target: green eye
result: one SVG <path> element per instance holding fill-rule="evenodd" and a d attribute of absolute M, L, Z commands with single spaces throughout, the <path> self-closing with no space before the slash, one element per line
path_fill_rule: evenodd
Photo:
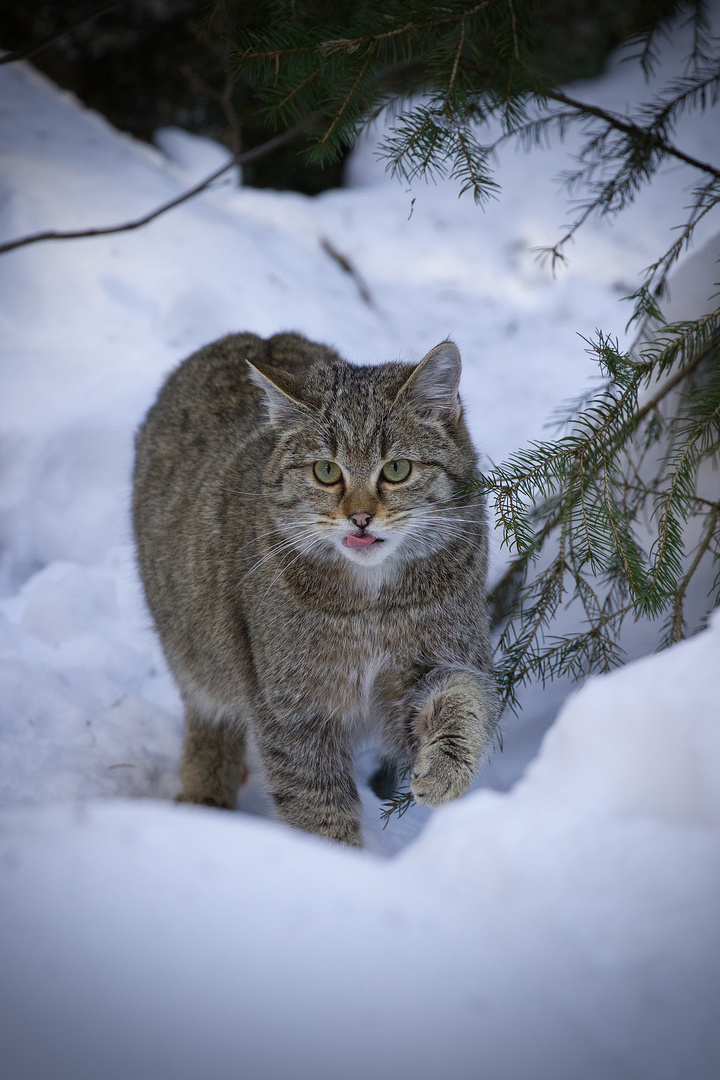
<path fill-rule="evenodd" d="M 313 471 L 316 478 L 323 484 L 332 485 L 337 483 L 342 477 L 342 472 L 337 463 L 325 460 L 321 460 L 314 463 Z"/>
<path fill-rule="evenodd" d="M 411 462 L 405 458 L 386 462 L 382 469 L 382 474 L 385 479 L 391 482 L 396 483 L 403 481 L 410 475 L 411 469 Z"/>

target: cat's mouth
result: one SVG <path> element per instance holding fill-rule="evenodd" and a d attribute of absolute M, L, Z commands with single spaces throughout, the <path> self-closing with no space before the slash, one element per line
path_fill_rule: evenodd
<path fill-rule="evenodd" d="M 342 541 L 342 545 L 352 549 L 357 549 L 364 548 L 376 543 L 384 543 L 382 539 L 372 534 L 367 533 L 358 536 L 351 534 L 346 535 Z"/>

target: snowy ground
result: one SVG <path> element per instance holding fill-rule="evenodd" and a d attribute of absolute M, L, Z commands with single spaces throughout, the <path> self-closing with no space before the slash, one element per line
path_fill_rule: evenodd
<path fill-rule="evenodd" d="M 505 722 L 505 750 L 482 769 L 475 794 L 433 815 L 416 808 L 381 831 L 378 802 L 363 785 L 369 853 L 357 856 L 267 822 L 268 800 L 252 778 L 234 816 L 175 805 L 181 733 L 180 705 L 150 627 L 134 571 L 128 515 L 132 434 L 167 371 L 194 348 L 230 330 L 300 330 L 359 362 L 418 357 L 451 333 L 464 355 L 463 395 L 477 444 L 495 461 L 537 435 L 553 406 L 582 389 L 593 369 L 577 334 L 622 330 L 627 314 L 618 302 L 666 242 L 694 177 L 685 168 L 671 169 L 612 227 L 592 222 L 573 249 L 571 267 L 555 281 L 534 262 L 530 248 L 554 241 L 568 211 L 557 177 L 566 151 L 505 155 L 500 163 L 502 198 L 484 214 L 446 185 L 404 191 L 374 163 L 370 141 L 355 152 L 345 189 L 311 199 L 225 185 L 135 233 L 20 250 L 0 258 L 0 338 L 3 350 L 3 392 L 0 398 L 0 739 L 0 1030 L 11 1080 L 262 1078 L 504 1078 L 508 1080 L 715 1077 L 720 1066 L 718 913 L 720 805 L 720 622 L 685 645 L 590 683 L 569 702 L 532 759 L 568 687 L 529 691 L 523 718 Z M 121 135 L 22 64 L 0 69 L 0 235 L 111 223 L 140 215 L 217 166 L 219 147 L 174 132 L 159 140 L 164 154 Z M 617 108 L 646 95 L 631 65 L 617 67 L 581 93 Z M 679 137 L 685 151 L 718 162 L 717 122 L 687 119 Z M 700 253 L 677 280 L 673 304 L 704 303 L 711 289 Z M 371 304 L 323 246 L 323 240 L 351 260 L 370 292 Z M 627 644 L 632 656 L 645 652 L 649 636 L 641 628 Z M 370 751 L 358 764 L 361 785 L 373 764 Z M 718 227 L 709 220 L 697 246 Z"/>

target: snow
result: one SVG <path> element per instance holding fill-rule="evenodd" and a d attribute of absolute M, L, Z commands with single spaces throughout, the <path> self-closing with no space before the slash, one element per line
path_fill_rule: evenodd
<path fill-rule="evenodd" d="M 205 178 L 229 164 L 232 154 L 227 148 L 208 138 L 193 134 L 176 127 L 164 127 L 155 132 L 154 141 L 163 154 L 176 168 L 179 179 L 188 187 L 201 183 Z M 234 183 L 240 183 L 242 174 L 238 167 L 234 171 Z"/>
<path fill-rule="evenodd" d="M 720 619 L 711 629 L 662 657 L 648 658 L 612 676 L 591 681 L 569 702 L 545 740 L 542 753 L 510 796 L 485 790 L 437 812 L 422 837 L 391 862 L 349 852 L 248 817 L 167 804 L 112 800 L 6 812 L 0 822 L 4 976 L 0 988 L 0 1030 L 13 1077 L 87 1078 L 297 1077 L 306 1080 L 397 1076 L 558 1080 L 640 1077 L 709 1079 L 717 1075 L 720 931 L 717 918 L 720 810 L 717 665 Z"/>
<path fill-rule="evenodd" d="M 0 339 L 3 343 L 3 393 L 0 399 L 0 738 L 0 1039 L 5 1074 L 15 1080 L 233 1077 L 383 1080 L 393 1077 L 518 1080 L 715 1077 L 719 1068 L 720 620 L 684 644 L 587 683 L 557 712 L 568 685 L 529 689 L 522 718 L 505 721 L 505 749 L 482 768 L 473 794 L 435 813 L 416 807 L 381 830 L 378 803 L 367 787 L 372 750 L 358 761 L 369 851 L 353 853 L 279 827 L 255 769 L 233 815 L 175 804 L 182 726 L 180 703 L 152 630 L 136 576 L 128 518 L 132 435 L 166 373 L 191 350 L 226 332 L 295 329 L 334 346 L 355 362 L 418 358 L 450 333 L 464 354 L 463 396 L 477 445 L 494 461 L 537 436 L 552 408 L 584 387 L 594 369 L 577 334 L 621 330 L 628 313 L 618 303 L 672 235 L 694 175 L 672 167 L 614 225 L 591 221 L 572 247 L 570 267 L 554 279 L 533 260 L 532 247 L 554 242 L 569 211 L 555 178 L 568 164 L 568 144 L 525 156 L 508 148 L 499 161 L 502 196 L 484 214 L 446 183 L 404 190 L 374 162 L 375 131 L 353 153 L 346 188 L 315 197 L 237 188 L 237 176 L 135 233 L 24 248 L 0 258 Z M 156 150 L 120 134 L 25 64 L 0 69 L 0 235 L 121 222 L 159 205 L 226 161 L 224 149 L 173 128 L 158 133 Z M 708 218 L 673 281 L 668 310 L 672 318 L 695 317 L 717 282 L 717 221 Z M 649 96 L 631 65 L 616 61 L 604 77 L 574 91 L 611 108 Z M 714 118 L 686 115 L 678 139 L 686 152 L 718 162 Z M 348 258 L 371 293 L 370 304 L 322 242 Z M 631 657 L 652 648 L 649 628 L 637 625 L 626 643 Z M 668 49 L 668 65 L 683 53 L 680 34 Z M 496 538 L 492 565 L 499 574 L 504 560 Z"/>

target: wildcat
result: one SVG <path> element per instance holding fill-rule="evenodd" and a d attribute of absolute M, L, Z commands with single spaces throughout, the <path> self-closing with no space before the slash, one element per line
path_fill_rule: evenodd
<path fill-rule="evenodd" d="M 353 775 L 353 747 L 359 739 L 374 731 L 388 760 L 408 768 L 415 801 L 435 807 L 467 791 L 496 723 L 485 594 L 487 531 L 482 500 L 466 488 L 477 476 L 477 462 L 457 394 L 462 361 L 456 345 L 443 341 L 417 365 L 399 363 L 354 367 L 331 349 L 287 332 L 265 340 L 248 333 L 228 336 L 196 352 L 170 375 L 137 435 L 133 512 L 140 570 L 151 612 L 187 709 L 180 801 L 234 808 L 243 777 L 246 730 L 253 729 L 280 821 L 355 846 L 362 846 L 359 799 Z"/>

